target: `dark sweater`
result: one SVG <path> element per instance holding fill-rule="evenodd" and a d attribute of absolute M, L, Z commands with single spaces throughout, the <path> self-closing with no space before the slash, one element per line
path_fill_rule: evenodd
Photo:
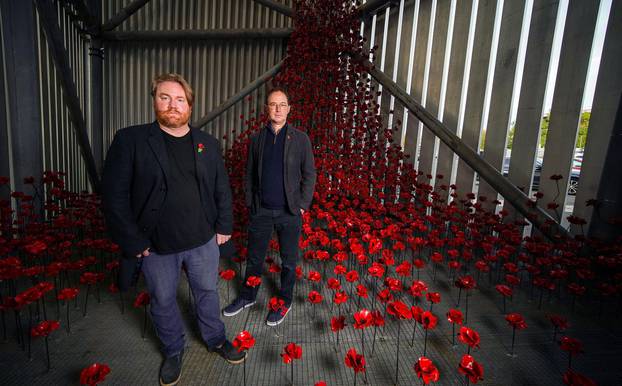
<path fill-rule="evenodd" d="M 207 220 L 204 210 L 200 210 L 202 206 L 197 180 L 193 144 L 190 132 L 182 137 L 174 137 L 162 131 L 170 166 L 170 173 L 167 177 L 168 190 L 157 225 L 151 239 L 156 253 L 163 254 L 175 253 L 194 248 L 206 243 L 215 235 L 214 230 Z"/>
<path fill-rule="evenodd" d="M 277 210 L 286 208 L 287 204 L 285 192 L 283 163 L 284 161 L 285 127 L 281 128 L 277 134 L 274 134 L 270 124 L 267 129 L 263 152 L 261 187 L 261 206 L 265 208 Z"/>

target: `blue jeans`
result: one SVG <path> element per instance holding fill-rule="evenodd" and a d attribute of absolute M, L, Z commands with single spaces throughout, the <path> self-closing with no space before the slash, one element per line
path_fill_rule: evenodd
<path fill-rule="evenodd" d="M 218 288 L 219 247 L 214 236 L 207 244 L 182 252 L 162 255 L 152 252 L 143 260 L 142 269 L 151 298 L 150 312 L 157 334 L 163 345 L 163 352 L 166 357 L 171 357 L 179 353 L 184 348 L 185 340 L 184 328 L 177 302 L 177 291 L 182 264 L 185 266 L 189 283 L 196 303 L 196 312 L 199 329 L 202 337 L 209 348 L 222 344 L 225 340 L 225 330 L 224 325 L 220 319 L 220 310 Z"/>
<path fill-rule="evenodd" d="M 243 299 L 252 300 L 256 298 L 259 287 L 252 288 L 245 284 L 249 276 L 262 276 L 265 258 L 273 230 L 276 230 L 279 244 L 282 263 L 280 279 L 281 286 L 279 296 L 287 305 L 291 304 L 293 297 L 293 291 L 296 280 L 296 267 L 299 257 L 299 249 L 298 245 L 301 229 L 302 218 L 300 214 L 292 215 L 286 210 L 272 210 L 260 207 L 255 215 L 251 215 L 248 231 L 248 258 L 245 275 L 240 295 Z"/>

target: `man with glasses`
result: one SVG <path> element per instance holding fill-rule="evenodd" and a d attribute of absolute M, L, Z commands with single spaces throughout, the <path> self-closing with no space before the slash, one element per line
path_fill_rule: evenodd
<path fill-rule="evenodd" d="M 285 90 L 281 88 L 274 88 L 267 93 L 266 107 L 270 122 L 250 139 L 246 172 L 246 203 L 250 212 L 250 223 L 248 229 L 248 258 L 245 276 L 239 296 L 228 306 L 223 309 L 223 316 L 233 316 L 254 305 L 259 286 L 249 286 L 248 279 L 253 276 L 261 278 L 264 261 L 273 230 L 277 233 L 282 264 L 279 298 L 283 301 L 283 306 L 278 309 L 269 311 L 266 322 L 270 326 L 275 326 L 281 323 L 291 308 L 296 277 L 296 268 L 299 252 L 298 244 L 304 212 L 309 209 L 313 197 L 316 175 L 311 144 L 307 134 L 287 124 L 287 117 L 290 111 L 289 98 Z"/>

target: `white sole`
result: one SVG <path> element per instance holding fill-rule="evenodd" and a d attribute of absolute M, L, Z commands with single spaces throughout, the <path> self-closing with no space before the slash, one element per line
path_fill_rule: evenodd
<path fill-rule="evenodd" d="M 181 378 L 181 371 L 180 374 L 178 378 L 174 381 L 171 383 L 164 383 L 160 377 L 160 381 L 159 379 L 161 386 L 174 386 L 178 384 Z"/>
<path fill-rule="evenodd" d="M 292 307 L 290 306 L 286 312 L 279 321 L 275 322 L 271 322 L 267 321 L 266 322 L 267 325 L 273 327 L 278 325 L 284 321 L 285 319 L 285 318 L 291 309 Z"/>
<path fill-rule="evenodd" d="M 222 312 L 223 316 L 228 317 L 234 316 L 238 314 L 244 310 L 245 309 L 253 306 L 254 304 L 255 306 L 256 301 L 253 302 L 248 304 L 244 306 L 235 312 L 231 313 L 228 313 L 224 311 Z"/>

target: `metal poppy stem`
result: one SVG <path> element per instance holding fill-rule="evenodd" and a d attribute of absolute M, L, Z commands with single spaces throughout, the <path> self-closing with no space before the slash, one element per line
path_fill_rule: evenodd
<path fill-rule="evenodd" d="M 119 294 L 121 306 L 121 314 L 124 314 L 125 309 L 125 305 L 124 301 L 123 292 L 119 291 Z"/>
<path fill-rule="evenodd" d="M 68 335 L 71 331 L 70 322 L 69 302 L 69 300 L 67 300 L 65 301 L 66 305 L 66 311 L 67 327 L 67 331 Z"/>
<path fill-rule="evenodd" d="M 424 351 L 423 356 L 426 356 L 427 350 L 427 342 L 428 330 L 429 329 L 425 328 L 424 345 Z"/>
<path fill-rule="evenodd" d="M 512 356 L 514 355 L 514 351 L 515 337 L 516 328 L 513 328 L 513 332 L 512 339 L 511 349 L 510 356 Z"/>
<path fill-rule="evenodd" d="M 85 297 L 85 301 L 83 313 L 83 317 L 85 317 L 87 313 L 88 297 L 90 289 L 90 283 L 89 285 L 88 283 Z"/>
<path fill-rule="evenodd" d="M 375 343 L 377 330 L 377 326 L 375 324 L 374 326 L 374 331 L 373 335 L 372 350 L 370 356 L 370 358 L 373 357 L 375 349 Z"/>
<path fill-rule="evenodd" d="M 413 347 L 414 345 L 414 344 L 416 333 L 417 322 L 416 319 L 413 318 L 414 321 L 413 330 L 410 346 Z"/>
<path fill-rule="evenodd" d="M 60 319 L 60 302 L 58 298 L 58 285 L 57 281 L 58 277 L 56 275 L 54 278 L 54 297 L 56 301 L 56 309 L 57 319 Z"/>
<path fill-rule="evenodd" d="M 243 381 L 244 386 L 246 386 L 246 360 L 244 360 L 243 365 Z"/>
<path fill-rule="evenodd" d="M 452 346 L 456 345 L 455 344 L 455 323 L 452 323 Z"/>
<path fill-rule="evenodd" d="M 396 366 L 395 381 L 394 385 L 398 385 L 399 365 L 399 356 L 400 340 L 401 324 L 399 320 L 398 321 L 398 329 L 397 342 L 396 361 Z"/>
<path fill-rule="evenodd" d="M 3 341 L 7 341 L 7 332 L 5 316 L 5 311 L 3 308 L 1 311 L 2 324 L 3 328 Z"/>
<path fill-rule="evenodd" d="M 465 310 L 464 323 L 465 325 L 468 321 L 468 302 L 469 294 L 468 290 L 465 294 Z"/>
<path fill-rule="evenodd" d="M 146 330 L 147 326 L 147 305 L 145 305 L 143 306 L 144 310 L 144 319 L 142 331 L 141 337 L 142 335 L 142 339 L 145 339 Z"/>
<path fill-rule="evenodd" d="M 25 348 L 24 346 L 23 331 L 21 319 L 21 314 L 19 310 L 15 310 L 15 318 L 17 334 L 18 342 L 21 346 L 22 350 L 26 349 Z"/>
<path fill-rule="evenodd" d="M 462 288 L 459 288 L 459 293 L 456 305 L 456 307 L 458 307 L 460 303 L 461 297 Z"/>
<path fill-rule="evenodd" d="M 46 334 L 45 339 L 46 354 L 47 364 L 47 369 L 48 373 L 51 367 L 50 364 L 49 345 L 48 341 L 48 337 Z"/>
<path fill-rule="evenodd" d="M 292 358 L 291 365 L 291 376 L 292 386 L 294 385 L 294 361 Z"/>
<path fill-rule="evenodd" d="M 32 359 L 31 350 L 31 342 L 32 338 L 30 332 L 32 328 L 32 309 L 30 303 L 28 306 L 29 316 L 28 331 L 27 329 L 28 345 L 27 344 L 28 352 L 28 359 L 30 360 Z"/>
<path fill-rule="evenodd" d="M 49 319 L 47 317 L 47 314 L 45 302 L 45 295 L 42 295 L 41 300 L 42 307 L 43 313 L 43 319 L 45 320 Z"/>

